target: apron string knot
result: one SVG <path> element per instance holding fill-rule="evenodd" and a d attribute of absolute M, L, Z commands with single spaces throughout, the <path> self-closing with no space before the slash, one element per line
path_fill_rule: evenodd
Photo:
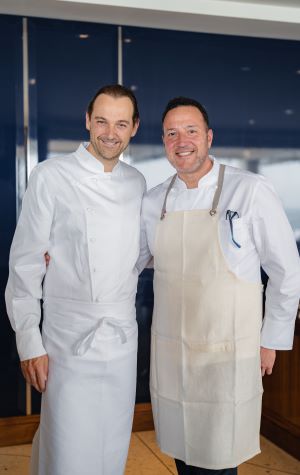
<path fill-rule="evenodd" d="M 74 353 L 78 356 L 83 356 L 92 346 L 96 336 L 98 332 L 102 327 L 104 323 L 105 323 L 113 328 L 117 334 L 119 334 L 122 344 L 126 343 L 127 339 L 125 332 L 121 326 L 115 322 L 113 318 L 104 317 L 99 320 L 96 326 L 75 344 Z"/>

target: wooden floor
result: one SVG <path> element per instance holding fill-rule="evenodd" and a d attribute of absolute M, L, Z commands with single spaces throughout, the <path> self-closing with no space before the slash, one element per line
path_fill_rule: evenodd
<path fill-rule="evenodd" d="M 126 470 L 126 475 L 160 475 L 177 474 L 173 460 L 162 454 L 156 446 L 154 432 L 149 430 L 148 432 L 135 432 L 132 436 L 128 460 Z M 262 453 L 243 465 L 239 469 L 239 475 L 300 475 L 300 462 L 287 454 L 262 437 Z M 28 475 L 29 460 L 31 447 L 30 445 L 19 446 L 0 448 L 0 475 Z"/>

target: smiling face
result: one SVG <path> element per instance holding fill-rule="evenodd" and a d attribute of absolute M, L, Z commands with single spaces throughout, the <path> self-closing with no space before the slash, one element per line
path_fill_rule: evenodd
<path fill-rule="evenodd" d="M 103 163 L 105 171 L 111 171 L 118 161 L 121 154 L 127 147 L 131 138 L 135 135 L 138 128 L 139 122 L 133 123 L 133 107 L 132 103 L 128 97 L 115 97 L 105 94 L 100 94 L 96 99 L 93 106 L 93 110 L 90 116 L 86 113 L 86 127 L 90 134 L 90 143 L 87 150 L 99 160 Z"/>
<path fill-rule="evenodd" d="M 165 117 L 163 124 L 163 140 L 168 160 L 177 171 L 178 175 L 185 181 L 192 176 L 199 179 L 211 169 L 211 162 L 209 159 L 209 149 L 211 145 L 213 137 L 213 132 L 207 126 L 199 109 L 194 106 L 178 106 L 168 112 Z"/>

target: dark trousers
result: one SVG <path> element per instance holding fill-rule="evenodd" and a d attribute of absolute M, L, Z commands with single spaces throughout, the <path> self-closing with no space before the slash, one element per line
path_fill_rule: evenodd
<path fill-rule="evenodd" d="M 237 468 L 233 468 L 217 470 L 213 470 L 196 467 L 187 465 L 182 461 L 175 459 L 176 467 L 179 475 L 237 475 Z"/>

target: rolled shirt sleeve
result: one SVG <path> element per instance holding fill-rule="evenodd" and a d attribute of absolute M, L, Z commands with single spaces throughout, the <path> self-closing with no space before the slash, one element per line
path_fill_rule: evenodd
<path fill-rule="evenodd" d="M 261 265 L 269 278 L 266 291 L 265 313 L 261 335 L 261 346 L 272 349 L 283 350 L 292 349 L 293 343 L 295 321 L 300 295 L 300 265 L 299 256 L 292 230 L 281 203 L 272 186 L 267 180 L 263 180 L 258 185 L 253 205 L 254 207 L 253 235 L 256 247 L 260 257 Z"/>
<path fill-rule="evenodd" d="M 41 316 L 40 304 L 42 296 L 42 283 L 46 270 L 44 254 L 49 250 L 49 241 L 54 209 L 54 197 L 50 194 L 45 173 L 37 166 L 31 174 L 27 190 L 23 200 L 21 212 L 11 247 L 9 263 L 9 277 L 6 289 L 5 296 L 8 315 L 12 326 L 16 334 L 17 348 L 21 361 L 46 354 L 39 327 Z"/>

